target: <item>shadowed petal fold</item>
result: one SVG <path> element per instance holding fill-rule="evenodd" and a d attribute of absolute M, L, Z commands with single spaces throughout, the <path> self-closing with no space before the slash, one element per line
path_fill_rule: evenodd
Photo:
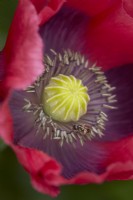
<path fill-rule="evenodd" d="M 91 16 L 96 15 L 97 15 L 102 12 L 108 9 L 118 2 L 120 0 L 88 0 L 90 1 L 86 0 L 81 1 L 73 0 L 68 0 L 68 4 L 82 11 Z"/>

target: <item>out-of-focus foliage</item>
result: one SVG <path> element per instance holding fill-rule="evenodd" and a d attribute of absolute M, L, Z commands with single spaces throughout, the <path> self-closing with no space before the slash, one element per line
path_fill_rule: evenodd
<path fill-rule="evenodd" d="M 16 8 L 17 0 L 0 0 L 0 48 L 1 50 L 4 45 L 7 35 L 7 34 L 10 24 L 11 23 L 15 8 Z"/>
<path fill-rule="evenodd" d="M 28 199 L 35 200 L 52 200 L 52 198 L 38 193 L 31 187 L 29 178 L 23 168 L 18 163 L 16 158 L 12 151 L 8 148 L 4 148 L 4 144 L 0 143 L 0 148 L 4 150 L 0 152 L 0 200 L 30 200 Z M 113 181 L 115 182 L 106 183 L 99 185 L 76 186 L 65 186 L 61 188 L 61 195 L 56 198 L 56 200 L 93 200 L 133 200 L 133 181 Z M 16 6 L 17 0 L 0 0 L 0 49 L 2 49 L 4 45 L 7 35 L 8 30 L 13 16 L 14 11 Z"/>
<path fill-rule="evenodd" d="M 3 151 L 6 147 L 6 145 L 3 141 L 3 140 L 0 139 L 0 151 Z"/>

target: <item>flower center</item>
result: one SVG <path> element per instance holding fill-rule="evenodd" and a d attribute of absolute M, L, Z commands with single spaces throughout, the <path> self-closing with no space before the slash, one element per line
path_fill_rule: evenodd
<path fill-rule="evenodd" d="M 108 120 L 108 116 L 106 113 L 106 109 L 117 109 L 113 104 L 117 101 L 116 96 L 114 92 L 115 88 L 110 85 L 101 67 L 96 66 L 95 64 L 91 65 L 87 59 L 82 55 L 80 53 L 71 51 L 70 49 L 62 51 L 60 54 L 51 49 L 49 55 L 46 54 L 44 58 L 45 71 L 32 85 L 27 88 L 25 95 L 24 102 L 23 111 L 28 113 L 32 113 L 31 117 L 33 119 L 36 135 L 40 134 L 39 135 L 43 137 L 43 139 L 52 139 L 56 142 L 57 140 L 61 146 L 65 143 L 69 143 L 75 146 L 80 142 L 82 146 L 87 140 L 90 140 L 96 136 L 102 137 L 104 135 L 106 122 Z"/>
<path fill-rule="evenodd" d="M 81 80 L 80 79 L 76 79 L 73 75 L 68 76 L 61 74 L 57 75 L 59 76 L 53 77 L 51 78 L 48 85 L 44 88 L 43 97 L 43 107 L 45 112 L 53 119 L 62 122 L 78 121 L 82 115 L 83 116 L 87 111 L 87 105 L 90 99 L 88 94 L 87 92 L 88 88 L 83 85 Z"/>

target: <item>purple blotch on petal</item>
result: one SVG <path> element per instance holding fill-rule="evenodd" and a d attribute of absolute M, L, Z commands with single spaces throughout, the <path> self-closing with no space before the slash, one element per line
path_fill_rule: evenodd
<path fill-rule="evenodd" d="M 87 24 L 89 23 L 89 17 L 85 15 L 85 14 L 75 10 L 75 9 L 70 8 L 66 7 L 63 7 L 61 10 L 44 25 L 40 28 L 40 34 L 43 40 L 44 40 L 45 48 L 45 55 L 47 52 L 50 56 L 50 49 L 54 49 L 56 51 L 61 53 L 63 51 L 61 50 L 65 50 L 69 49 L 77 51 L 82 52 L 86 44 L 84 39 L 85 37 Z"/>
<path fill-rule="evenodd" d="M 103 136 L 102 140 L 111 141 L 115 141 L 133 134 L 133 64 L 129 64 L 123 66 L 114 68 L 106 72 L 106 75 L 111 85 L 116 87 L 116 89 L 114 92 L 117 96 L 117 98 L 118 102 L 114 105 L 118 108 L 115 110 L 107 110 L 108 118 L 109 119 L 107 123 L 106 124 L 106 129 L 104 137 Z"/>

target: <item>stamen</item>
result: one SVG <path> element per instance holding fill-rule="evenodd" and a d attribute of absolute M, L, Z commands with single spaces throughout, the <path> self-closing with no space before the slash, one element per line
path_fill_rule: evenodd
<path fill-rule="evenodd" d="M 35 122 L 34 126 L 36 129 L 36 134 L 43 134 L 43 139 L 49 138 L 59 142 L 62 147 L 65 142 L 76 147 L 79 141 L 82 146 L 88 140 L 90 140 L 97 136 L 102 137 L 105 131 L 106 121 L 108 121 L 108 117 L 106 113 L 106 109 L 117 109 L 113 104 L 117 101 L 114 91 L 116 88 L 111 86 L 108 81 L 101 67 L 97 66 L 95 62 L 91 67 L 89 62 L 84 56 L 77 52 L 74 52 L 69 49 L 59 53 L 58 54 L 55 50 L 51 49 L 51 55 L 46 55 L 44 59 L 45 71 L 36 81 L 32 86 L 28 87 L 26 91 L 30 94 L 35 95 L 38 99 L 38 103 L 33 103 L 26 97 L 24 100 L 25 104 L 23 108 L 23 112 L 32 112 L 35 117 Z"/>

